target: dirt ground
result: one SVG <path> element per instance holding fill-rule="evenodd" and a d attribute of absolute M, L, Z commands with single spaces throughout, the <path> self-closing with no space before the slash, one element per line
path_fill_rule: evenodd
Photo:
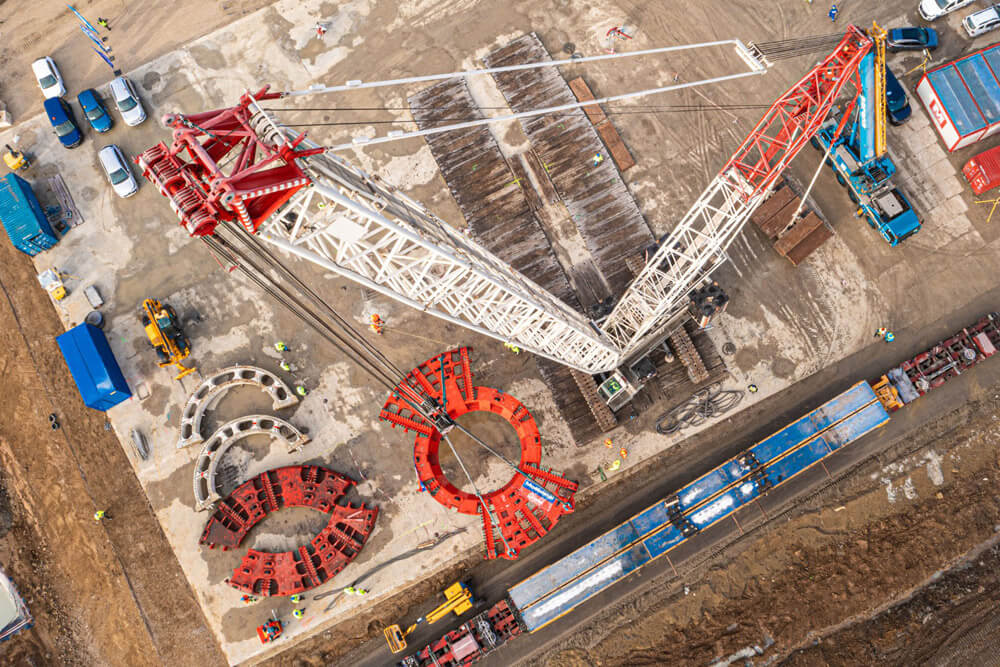
<path fill-rule="evenodd" d="M 130 468 L 125 454 L 112 432 L 105 430 L 104 415 L 83 406 L 54 338 L 64 331 L 45 292 L 32 287 L 36 282 L 32 263 L 6 243 L 0 243 L 0 370 L 6 390 L 0 405 L 0 465 L 10 500 L 13 528 L 0 542 L 3 568 L 12 576 L 36 618 L 36 630 L 20 634 L 4 647 L 3 659 L 26 664 L 97 664 L 136 665 L 173 664 L 224 664 L 223 658 L 135 475 L 120 473 Z M 99 525 L 92 519 L 95 509 L 106 509 L 113 520 Z M 48 414 L 55 413 L 62 428 L 51 429 Z"/>
<path fill-rule="evenodd" d="M 913 596 L 873 618 L 856 623 L 824 638 L 813 646 L 795 653 L 783 663 L 788 666 L 839 665 L 854 665 L 872 662 L 888 665 L 1000 665 L 1000 616 L 997 611 L 1000 600 L 1000 548 L 995 537 L 990 547 L 973 555 L 951 571 L 940 577 Z"/>
<path fill-rule="evenodd" d="M 776 521 L 749 542 L 728 549 L 681 575 L 684 582 L 649 589 L 639 598 L 583 627 L 568 644 L 537 662 L 548 667 L 587 665 L 662 665 L 750 664 L 831 665 L 997 664 L 997 542 L 1000 531 L 1000 458 L 996 449 L 999 385 L 984 392 L 990 399 L 973 402 L 945 416 L 881 463 L 862 469 L 801 505 L 784 521 Z"/>
<path fill-rule="evenodd" d="M 71 92 L 99 86 L 113 78 L 112 70 L 92 51 L 91 43 L 80 29 L 80 23 L 63 2 L 55 0 L 39 0 L 35 2 L 0 2 L 0 33 L 3 37 L 0 53 L 0 96 L 15 124 L 41 111 L 41 99 L 29 66 L 30 62 L 46 55 L 54 58 Z M 152 3 L 121 0 L 83 0 L 71 4 L 94 25 L 99 17 L 108 18 L 110 30 L 103 33 L 112 49 L 115 66 L 126 71 L 272 3 L 274 0 L 217 0 L 210 2 L 191 0 Z"/>

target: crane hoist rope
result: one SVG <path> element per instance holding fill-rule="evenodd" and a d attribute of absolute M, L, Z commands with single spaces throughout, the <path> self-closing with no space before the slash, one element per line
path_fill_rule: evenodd
<path fill-rule="evenodd" d="M 595 323 L 569 307 L 399 190 L 332 153 L 338 146 L 321 146 L 279 123 L 260 107 L 262 102 L 285 97 L 440 79 L 443 75 L 370 83 L 350 82 L 345 86 L 320 86 L 304 91 L 247 93 L 236 107 L 192 115 L 170 114 L 163 118 L 174 130 L 173 145 L 160 144 L 136 158 L 146 176 L 172 201 L 174 210 L 191 235 L 206 236 L 228 226 L 257 236 L 253 242 L 277 247 L 416 308 L 587 373 L 616 372 L 682 323 L 691 293 L 727 260 L 726 250 L 798 151 L 819 129 L 847 82 L 857 82 L 858 62 L 872 49 L 872 38 L 851 25 L 831 53 L 774 103 L 689 211 L 673 227 L 605 319 Z M 569 105 L 560 105 L 507 116 L 517 118 L 760 74 L 769 66 L 764 50 L 781 55 L 812 49 L 829 38 L 820 37 L 763 49 L 731 39 L 707 44 L 731 46 L 748 71 Z M 377 138 L 386 141 L 497 122 L 491 119 Z M 547 61 L 479 71 L 473 73 L 557 66 L 565 61 Z M 398 368 L 369 364 L 385 385 Z M 267 270 L 266 257 L 260 256 L 249 272 Z M 373 352 L 337 340 L 355 355 Z M 308 300 L 314 310 L 322 300 L 310 288 Z M 659 52 L 696 48 L 704 44 L 651 50 Z M 227 175 L 215 160 L 234 165 Z M 286 282 L 296 276 L 282 266 Z M 341 146 L 359 147 L 366 141 Z"/>

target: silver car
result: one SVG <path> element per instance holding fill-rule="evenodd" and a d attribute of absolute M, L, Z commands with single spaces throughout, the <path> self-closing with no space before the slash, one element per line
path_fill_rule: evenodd
<path fill-rule="evenodd" d="M 962 26 L 970 37 L 976 37 L 997 28 L 1000 24 L 1000 5 L 996 5 L 980 10 L 965 17 L 962 22 Z"/>
<path fill-rule="evenodd" d="M 32 71 L 46 99 L 60 97 L 66 94 L 66 90 L 61 75 L 52 58 L 47 56 L 37 60 L 32 63 Z"/>
<path fill-rule="evenodd" d="M 104 171 L 116 194 L 120 197 L 125 198 L 134 195 L 138 190 L 138 184 L 122 151 L 117 145 L 111 144 L 101 149 L 98 154 L 99 160 Z"/>
<path fill-rule="evenodd" d="M 141 102 L 130 80 L 123 76 L 111 80 L 110 86 L 111 96 L 125 123 L 130 126 L 137 126 L 146 120 L 146 114 Z"/>
<path fill-rule="evenodd" d="M 962 8 L 972 3 L 975 0 L 922 0 L 918 6 L 918 11 L 922 18 L 928 21 L 932 21 L 958 9 Z"/>

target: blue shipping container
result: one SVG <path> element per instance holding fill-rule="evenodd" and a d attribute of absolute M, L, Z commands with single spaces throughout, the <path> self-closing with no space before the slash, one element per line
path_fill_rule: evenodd
<path fill-rule="evenodd" d="M 105 411 L 131 397 L 131 392 L 103 332 L 94 326 L 83 323 L 57 337 L 57 342 L 65 359 L 85 405 L 96 410 Z"/>
<path fill-rule="evenodd" d="M 49 224 L 42 207 L 33 192 L 29 183 L 12 172 L 0 179 L 0 221 L 15 248 L 31 256 L 54 246 L 59 241 Z"/>

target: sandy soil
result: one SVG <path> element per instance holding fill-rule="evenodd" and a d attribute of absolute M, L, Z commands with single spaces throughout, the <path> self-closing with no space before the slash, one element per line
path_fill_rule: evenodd
<path fill-rule="evenodd" d="M 0 2 L 0 33 L 3 37 L 0 53 L 0 96 L 16 123 L 42 111 L 42 98 L 30 69 L 30 62 L 47 55 L 54 58 L 66 83 L 70 100 L 82 89 L 103 85 L 113 77 L 112 71 L 92 50 L 92 42 L 79 30 L 80 23 L 63 2 L 55 0 L 38 0 L 34 2 Z M 227 0 L 204 2 L 193 0 L 172 0 L 168 2 L 139 2 L 131 0 L 82 0 L 73 4 L 96 28 L 98 16 L 108 19 L 110 30 L 102 32 L 111 47 L 115 66 L 126 71 L 272 3 L 275 0 Z"/>
<path fill-rule="evenodd" d="M 63 330 L 48 297 L 37 285 L 31 262 L 6 243 L 0 243 L 0 373 L 5 381 L 4 401 L 0 401 L 0 463 L 10 498 L 13 529 L 2 542 L 3 565 L 23 593 L 37 619 L 36 630 L 18 636 L 10 643 L 12 655 L 36 656 L 45 664 L 153 665 L 158 664 L 223 664 L 222 656 L 136 477 L 121 471 L 130 469 L 125 454 L 112 432 L 106 431 L 104 415 L 83 406 L 54 338 Z M 114 520 L 96 525 L 92 513 L 99 508 L 108 510 Z M 62 428 L 51 430 L 48 414 L 56 413 Z"/>
<path fill-rule="evenodd" d="M 943 662 L 938 658 L 995 654 L 996 635 L 971 630 L 997 626 L 995 571 L 988 573 L 987 559 L 995 557 L 996 549 L 935 584 L 942 570 L 955 566 L 968 554 L 994 542 L 1000 517 L 1000 458 L 997 454 L 997 402 L 993 400 L 969 404 L 943 417 L 910 442 L 898 457 L 859 471 L 800 506 L 787 520 L 774 523 L 753 540 L 705 561 L 676 584 L 650 590 L 577 632 L 575 638 L 539 662 L 549 667 L 585 665 L 701 665 L 752 658 L 754 664 L 831 665 L 865 664 L 876 660 L 890 664 L 988 664 L 979 661 Z M 921 632 L 926 634 L 918 643 L 904 638 Z M 1000 396 L 1000 386 L 984 393 Z M 916 592 L 914 600 L 895 608 Z"/>

